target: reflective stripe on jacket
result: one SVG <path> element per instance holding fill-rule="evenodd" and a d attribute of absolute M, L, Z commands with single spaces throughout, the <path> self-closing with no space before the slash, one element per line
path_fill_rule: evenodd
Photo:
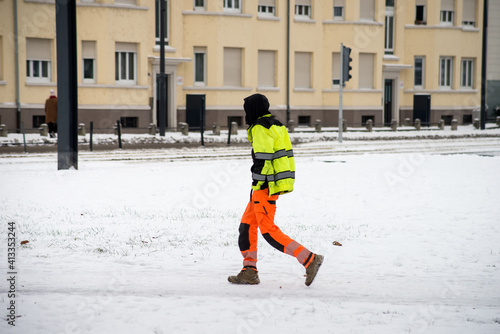
<path fill-rule="evenodd" d="M 286 127 L 276 119 L 270 115 L 265 115 L 257 120 L 248 130 L 248 138 L 252 145 L 252 156 L 253 160 L 252 173 L 252 190 L 259 190 L 269 188 L 269 195 L 279 195 L 293 191 L 293 186 L 295 178 L 295 166 L 293 152 L 291 142 Z"/>

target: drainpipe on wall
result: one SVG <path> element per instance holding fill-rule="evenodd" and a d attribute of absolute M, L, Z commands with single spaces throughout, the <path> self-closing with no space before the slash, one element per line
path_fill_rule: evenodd
<path fill-rule="evenodd" d="M 15 64 L 16 70 L 15 68 L 16 76 L 16 106 L 17 110 L 16 115 L 16 128 L 17 133 L 21 133 L 21 109 L 20 98 L 19 67 L 19 56 L 18 33 L 18 25 L 17 4 L 17 0 L 14 0 L 14 28 L 15 50 Z"/>
<path fill-rule="evenodd" d="M 288 0 L 287 3 L 287 47 L 286 70 L 286 116 L 287 126 L 290 120 L 290 0 Z"/>

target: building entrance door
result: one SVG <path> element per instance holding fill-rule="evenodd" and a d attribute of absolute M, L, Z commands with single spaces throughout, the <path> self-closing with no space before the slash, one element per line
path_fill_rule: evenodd
<path fill-rule="evenodd" d="M 385 79 L 384 92 L 384 126 L 390 126 L 393 116 L 392 117 L 393 95 L 393 79 Z"/>

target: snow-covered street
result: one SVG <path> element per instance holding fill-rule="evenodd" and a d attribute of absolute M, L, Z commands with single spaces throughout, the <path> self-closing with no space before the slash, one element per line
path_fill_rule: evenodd
<path fill-rule="evenodd" d="M 227 282 L 227 276 L 236 274 L 241 268 L 242 259 L 237 243 L 239 221 L 249 198 L 251 160 L 248 147 L 173 150 L 86 152 L 80 154 L 78 170 L 57 171 L 57 153 L 0 155 L 0 195 L 1 239 L 7 241 L 9 223 L 16 228 L 15 328 L 4 321 L 0 323 L 1 333 L 381 333 L 500 333 L 500 138 L 456 139 L 338 143 L 326 142 L 296 145 L 296 183 L 295 192 L 279 197 L 276 221 L 282 230 L 311 250 L 325 256 L 325 262 L 311 287 L 304 286 L 304 270 L 295 259 L 277 251 L 260 238 L 258 267 L 261 284 L 254 286 L 235 286 Z M 9 302 L 7 243 L 2 241 L 0 251 L 2 318 L 7 318 Z"/>

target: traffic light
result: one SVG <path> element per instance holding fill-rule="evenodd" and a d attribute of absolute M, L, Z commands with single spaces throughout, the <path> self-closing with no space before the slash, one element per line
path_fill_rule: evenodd
<path fill-rule="evenodd" d="M 351 52 L 351 48 L 346 47 L 342 45 L 343 50 L 342 51 L 342 56 L 343 78 L 342 78 L 344 83 L 345 82 L 349 81 L 352 77 L 350 73 L 351 69 L 352 69 L 351 64 L 352 59 L 350 56 Z"/>

